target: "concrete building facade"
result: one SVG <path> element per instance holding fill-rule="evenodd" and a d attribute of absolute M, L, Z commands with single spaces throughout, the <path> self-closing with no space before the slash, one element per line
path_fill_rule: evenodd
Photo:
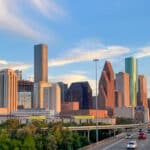
<path fill-rule="evenodd" d="M 34 86 L 34 102 L 33 104 L 34 108 L 39 109 L 53 110 L 57 113 L 60 113 L 61 109 L 61 93 L 60 88 L 58 84 L 54 84 L 45 82 L 40 81 L 42 82 L 35 83 Z"/>
<path fill-rule="evenodd" d="M 15 72 L 17 76 L 18 80 L 22 80 L 22 70 L 15 70 Z"/>
<path fill-rule="evenodd" d="M 17 78 L 16 74 L 13 70 L 9 69 L 5 69 L 5 70 L 0 71 L 0 107 L 3 108 L 7 108 L 7 111 L 8 113 L 17 110 L 18 94 Z"/>
<path fill-rule="evenodd" d="M 115 91 L 114 86 L 114 73 L 111 63 L 108 61 L 106 61 L 100 78 L 98 92 L 99 92 L 98 95 L 98 108 L 101 109 L 106 109 L 108 110 L 108 114 L 109 116 L 113 116 L 113 114 L 115 106 L 115 102 L 114 89 Z"/>
<path fill-rule="evenodd" d="M 79 110 L 79 102 L 63 102 L 61 105 L 61 113 L 67 113 L 71 111 L 75 111 Z"/>
<path fill-rule="evenodd" d="M 25 80 L 19 80 L 18 83 L 18 108 L 32 108 L 33 106 L 33 82 Z"/>
<path fill-rule="evenodd" d="M 125 72 L 129 74 L 130 82 L 130 105 L 135 107 L 136 105 L 137 107 L 137 89 L 138 85 L 137 78 L 137 59 L 133 57 L 129 57 L 125 59 Z"/>
<path fill-rule="evenodd" d="M 147 81 L 145 76 L 143 75 L 139 75 L 138 78 L 138 91 L 137 100 L 137 104 L 138 106 L 142 106 L 146 108 L 148 107 L 147 96 Z"/>
<path fill-rule="evenodd" d="M 122 106 L 125 107 L 129 107 L 130 105 L 130 88 L 129 90 L 130 85 L 129 78 L 129 74 L 124 72 L 120 72 L 116 74 L 115 86 L 115 90 L 119 91 L 121 95 L 122 102 Z"/>
<path fill-rule="evenodd" d="M 48 82 L 48 46 L 44 44 L 38 44 L 40 45 L 35 45 L 34 48 L 34 82 L 36 82 L 43 81 Z"/>
<path fill-rule="evenodd" d="M 135 111 L 134 107 L 121 107 L 119 108 L 120 107 L 116 108 L 115 113 L 115 117 L 119 117 L 128 118 L 134 119 L 135 117 Z"/>

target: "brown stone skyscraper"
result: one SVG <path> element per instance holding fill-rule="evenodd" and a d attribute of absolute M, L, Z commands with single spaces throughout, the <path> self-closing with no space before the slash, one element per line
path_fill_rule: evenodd
<path fill-rule="evenodd" d="M 138 97 L 137 104 L 139 106 L 144 106 L 146 109 L 148 107 L 147 100 L 147 84 L 146 77 L 143 75 L 139 75 L 138 78 L 138 92 L 137 99 Z"/>
<path fill-rule="evenodd" d="M 98 103 L 98 108 L 101 109 L 107 109 L 108 111 L 108 115 L 111 116 L 113 115 L 113 111 L 115 106 L 114 93 L 114 72 L 112 66 L 110 62 L 106 61 L 103 69 L 101 77 L 99 82 L 99 86 Z"/>
<path fill-rule="evenodd" d="M 122 105 L 124 107 L 129 107 L 130 105 L 130 89 L 129 78 L 129 74 L 124 72 L 120 72 L 116 74 L 115 87 L 115 89 L 121 93 Z"/>
<path fill-rule="evenodd" d="M 48 49 L 47 45 L 43 44 L 38 44 L 40 45 L 35 45 L 34 48 L 34 81 L 36 82 L 43 81 L 48 82 Z"/>

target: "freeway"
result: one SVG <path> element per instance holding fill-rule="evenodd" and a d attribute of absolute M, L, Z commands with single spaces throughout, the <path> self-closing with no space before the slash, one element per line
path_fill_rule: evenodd
<path fill-rule="evenodd" d="M 111 143 L 108 144 L 110 145 L 105 145 L 98 147 L 95 149 L 92 150 L 100 150 L 98 149 L 105 150 L 125 150 L 126 148 L 127 143 L 132 139 L 128 139 L 122 138 L 124 139 L 121 139 L 115 142 Z M 138 131 L 137 133 L 133 133 L 133 139 L 131 140 L 136 140 L 138 145 L 138 146 L 137 150 L 149 150 L 150 148 L 150 134 L 147 134 L 147 139 L 143 140 L 138 140 Z"/>

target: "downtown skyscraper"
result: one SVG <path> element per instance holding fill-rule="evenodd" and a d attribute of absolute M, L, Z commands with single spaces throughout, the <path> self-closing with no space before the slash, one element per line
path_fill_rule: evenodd
<path fill-rule="evenodd" d="M 48 82 L 48 46 L 44 44 L 34 45 L 34 94 L 33 92 L 34 98 L 33 103 L 33 107 L 37 109 L 41 109 L 52 110 L 58 113 L 60 112 L 61 108 L 61 103 L 60 99 L 61 93 L 60 88 L 58 84 L 55 84 Z"/>
<path fill-rule="evenodd" d="M 40 45 L 35 45 L 34 48 L 34 82 L 36 82 L 43 81 L 48 82 L 48 46 L 44 44 L 38 44 Z"/>
<path fill-rule="evenodd" d="M 137 100 L 137 104 L 138 106 L 142 106 L 146 108 L 148 107 L 147 96 L 147 81 L 145 76 L 143 75 L 139 75 L 138 78 L 138 89 Z"/>
<path fill-rule="evenodd" d="M 106 109 L 108 110 L 108 114 L 109 116 L 113 116 L 114 112 L 115 104 L 114 87 L 114 73 L 111 63 L 108 61 L 106 61 L 103 69 L 102 74 L 100 78 L 98 92 L 99 92 L 98 97 L 98 108 L 101 109 Z"/>
<path fill-rule="evenodd" d="M 121 96 L 121 100 L 123 108 L 124 107 L 129 107 L 130 105 L 130 98 L 129 83 L 129 74 L 124 72 L 120 72 L 116 74 L 115 86 L 115 90 L 119 92 L 120 92 Z"/>
<path fill-rule="evenodd" d="M 137 77 L 137 59 L 133 57 L 127 57 L 129 58 L 125 58 L 125 72 L 129 74 L 130 82 L 130 105 L 135 107 L 136 105 L 137 107 L 137 90 L 138 86 Z"/>
<path fill-rule="evenodd" d="M 18 100 L 18 93 L 17 95 L 18 88 L 17 83 L 18 79 L 16 74 L 13 70 L 9 69 L 5 69 L 0 71 L 0 106 L 1 108 L 5 108 L 7 109 L 7 113 L 10 112 L 15 111 L 17 110 Z"/>

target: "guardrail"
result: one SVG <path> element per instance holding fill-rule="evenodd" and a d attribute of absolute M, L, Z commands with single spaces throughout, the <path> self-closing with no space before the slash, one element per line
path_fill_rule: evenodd
<path fill-rule="evenodd" d="M 114 141 L 121 139 L 125 137 L 126 133 L 123 133 L 119 134 L 115 136 L 102 140 L 96 143 L 91 144 L 87 146 L 81 148 L 78 150 L 93 150 L 101 147 L 105 145 L 106 144 L 108 144 Z"/>

